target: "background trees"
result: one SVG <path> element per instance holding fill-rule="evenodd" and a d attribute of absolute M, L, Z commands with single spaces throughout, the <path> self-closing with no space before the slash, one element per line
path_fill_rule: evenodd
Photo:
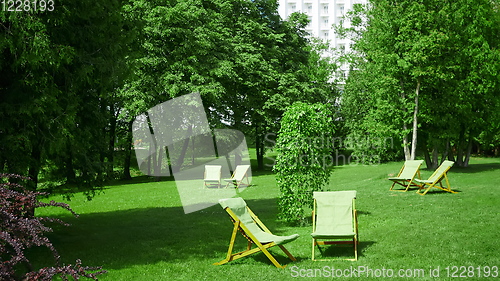
<path fill-rule="evenodd" d="M 405 159 L 414 159 L 417 143 L 425 156 L 428 168 L 439 165 L 438 156 L 441 150 L 441 161 L 447 158 L 456 158 L 458 166 L 467 166 L 473 144 L 477 142 L 482 131 L 499 122 L 492 112 L 498 111 L 499 71 L 499 43 L 498 39 L 499 29 L 498 12 L 491 1 L 396 1 L 374 0 L 366 7 L 359 7 L 349 16 L 353 26 L 347 29 L 339 27 L 339 31 L 355 36 L 354 53 L 351 58 L 353 69 L 351 77 L 347 80 L 343 100 L 346 123 L 353 128 L 350 134 L 383 135 L 392 137 L 394 132 L 402 143 Z M 361 104 L 363 116 L 353 108 Z"/>
<path fill-rule="evenodd" d="M 60 1 L 53 12 L 3 12 L 0 16 L 1 30 L 0 50 L 2 57 L 0 64 L 1 77 L 0 86 L 0 114 L 2 121 L 0 125 L 0 165 L 2 170 L 29 176 L 34 180 L 30 189 L 36 189 L 38 175 L 43 167 L 56 168 L 47 170 L 56 179 L 66 178 L 68 182 L 78 182 L 92 186 L 99 185 L 106 175 L 109 156 L 108 141 L 111 137 L 112 120 L 116 114 L 113 97 L 114 89 L 120 86 L 127 71 L 123 66 L 125 56 L 124 47 L 132 32 L 125 32 L 127 28 L 121 13 L 121 1 L 110 1 L 96 5 L 78 1 Z"/>
<path fill-rule="evenodd" d="M 263 169 L 264 149 L 264 137 L 268 131 L 275 132 L 279 129 L 279 120 L 285 108 L 296 100 L 325 101 L 330 100 L 336 91 L 328 84 L 333 64 L 317 55 L 327 46 L 318 44 L 312 46 L 305 37 L 306 15 L 296 14 L 288 21 L 283 21 L 277 13 L 277 3 L 273 1 L 241 1 L 136 1 L 125 7 L 130 17 L 141 19 L 144 25 L 135 63 L 137 76 L 131 83 L 131 89 L 123 92 L 128 100 L 126 107 L 129 112 L 142 112 L 159 103 L 192 92 L 200 92 L 207 113 L 213 128 L 231 127 L 242 131 L 256 148 L 258 167 Z"/>
<path fill-rule="evenodd" d="M 30 176 L 34 179 L 31 189 L 36 189 L 38 176 L 42 173 L 50 183 L 69 183 L 88 188 L 89 192 L 109 178 L 116 177 L 116 163 L 125 156 L 124 177 L 129 177 L 132 122 L 137 115 L 166 100 L 196 91 L 200 92 L 213 128 L 230 127 L 243 131 L 257 149 L 259 167 L 263 168 L 264 136 L 269 131 L 276 132 L 279 128 L 279 121 L 285 108 L 298 100 L 321 102 L 333 100 L 335 91 L 329 82 L 334 65 L 319 55 L 327 46 L 323 44 L 311 45 L 304 30 L 307 20 L 306 15 L 296 14 L 287 22 L 278 16 L 276 1 L 229 1 L 217 0 L 165 1 L 104 1 L 93 2 L 65 0 L 57 3 L 53 12 L 1 13 L 0 18 L 1 27 L 0 96 L 0 170 Z"/>

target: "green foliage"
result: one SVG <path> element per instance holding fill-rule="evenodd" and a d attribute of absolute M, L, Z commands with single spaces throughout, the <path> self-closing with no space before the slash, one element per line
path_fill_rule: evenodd
<path fill-rule="evenodd" d="M 500 55 L 499 46 L 500 20 L 493 3 L 488 0 L 434 1 L 397 1 L 375 0 L 365 7 L 359 6 L 348 16 L 353 24 L 350 28 L 336 27 L 345 36 L 353 36 L 355 52 L 347 57 L 352 67 L 351 76 L 347 79 L 342 102 L 343 116 L 351 133 L 391 137 L 396 139 L 395 143 L 413 142 L 407 139 L 412 131 L 410 124 L 414 121 L 413 112 L 419 112 L 415 117 L 418 122 L 418 142 L 420 150 L 428 156 L 430 149 L 436 154 L 439 150 L 453 158 L 450 147 L 455 147 L 458 166 L 466 166 L 472 143 L 484 130 L 491 131 L 491 124 L 497 124 L 498 99 L 500 67 L 499 61 Z M 428 166 L 438 166 L 437 155 L 431 164 L 428 160 Z M 403 154 L 390 152 L 390 160 Z"/>
<path fill-rule="evenodd" d="M 203 100 L 211 125 L 216 128 L 228 125 L 245 133 L 248 142 L 256 145 L 259 164 L 263 164 L 263 138 L 268 131 L 276 132 L 279 128 L 279 120 L 285 108 L 296 101 L 321 102 L 332 100 L 335 92 L 329 80 L 334 65 L 318 54 L 327 47 L 320 44 L 310 44 L 305 31 L 308 20 L 306 15 L 297 13 L 284 22 L 277 13 L 277 2 L 264 0 L 254 1 L 239 0 L 233 1 L 218 0 L 204 1 L 152 1 L 136 0 L 125 6 L 127 17 L 140 19 L 143 26 L 141 34 L 141 44 L 136 50 L 135 60 L 131 63 L 135 68 L 136 76 L 121 94 L 127 101 L 125 107 L 132 117 L 166 100 L 194 92 L 199 92 Z"/>
<path fill-rule="evenodd" d="M 0 14 L 0 99 L 0 170 L 30 176 L 33 180 L 28 188 L 36 190 L 38 174 L 42 170 L 53 179 L 81 185 L 91 189 L 104 181 L 112 173 L 113 144 L 116 125 L 116 115 L 120 106 L 115 94 L 115 89 L 121 86 L 128 73 L 124 63 L 128 45 L 135 35 L 132 22 L 126 22 L 122 14 L 123 1 L 101 1 L 95 2 L 66 0 L 57 2 L 53 12 L 4 12 Z"/>
<path fill-rule="evenodd" d="M 312 192 L 321 190 L 328 182 L 331 172 L 330 167 L 333 163 L 332 148 L 327 140 L 332 139 L 334 131 L 332 113 L 329 104 L 309 104 L 301 102 L 297 102 L 287 109 L 283 117 L 276 145 L 278 154 L 276 165 L 272 168 L 276 173 L 277 184 L 281 192 L 279 200 L 279 217 L 287 222 L 293 223 L 302 222 L 304 218 L 304 207 L 312 207 Z"/>

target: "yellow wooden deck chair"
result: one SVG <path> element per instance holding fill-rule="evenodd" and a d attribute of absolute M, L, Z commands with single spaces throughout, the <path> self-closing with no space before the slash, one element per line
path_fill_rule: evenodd
<path fill-rule="evenodd" d="M 446 160 L 442 163 L 434 173 L 430 176 L 428 180 L 414 180 L 418 183 L 421 183 L 422 185 L 417 192 L 419 194 L 423 196 L 433 187 L 452 193 L 458 193 L 451 190 L 447 176 L 447 173 L 452 166 L 453 166 L 454 162 Z M 442 182 L 444 178 L 446 183 L 447 188 L 443 187 Z M 423 193 L 419 193 L 422 189 L 426 189 Z M 435 185 L 439 183 L 440 186 Z"/>
<path fill-rule="evenodd" d="M 419 169 L 423 162 L 423 160 L 407 160 L 400 171 L 397 177 L 392 177 L 388 179 L 394 182 L 389 190 L 392 190 L 396 183 L 406 188 L 394 191 L 408 191 L 410 186 L 416 186 L 421 187 L 421 185 L 414 182 L 415 177 L 418 175 L 418 179 L 420 179 L 420 173 Z"/>
<path fill-rule="evenodd" d="M 250 165 L 238 165 L 232 175 L 231 179 L 224 179 L 227 183 L 225 187 L 226 188 L 231 183 L 237 182 L 236 183 L 236 188 L 238 188 L 244 185 L 249 187 L 248 170 L 250 167 Z M 242 182 L 246 177 L 246 183 Z"/>
<path fill-rule="evenodd" d="M 204 180 L 204 188 L 209 186 L 210 185 L 216 185 L 219 189 L 221 185 L 221 170 L 222 166 L 218 165 L 205 165 Z"/>
<path fill-rule="evenodd" d="M 292 261 L 296 260 L 285 248 L 283 245 L 298 238 L 298 234 L 287 236 L 277 236 L 272 234 L 269 230 L 247 206 L 245 201 L 241 198 L 220 199 L 219 201 L 220 205 L 227 211 L 234 225 L 228 251 L 227 257 L 223 260 L 213 265 L 221 265 L 257 252 L 262 251 L 277 268 L 284 268 L 286 266 L 281 266 L 273 256 L 269 252 L 267 249 L 274 246 L 278 245 Z M 247 250 L 233 254 L 232 252 L 235 240 L 238 230 L 239 230 L 248 241 Z M 251 249 L 252 244 L 255 244 L 255 248 Z"/>
<path fill-rule="evenodd" d="M 346 260 L 357 261 L 357 246 L 359 242 L 357 216 L 357 212 L 355 206 L 356 191 L 332 191 L 330 192 L 313 192 L 314 199 L 313 216 L 313 233 L 311 234 L 313 238 L 312 251 L 312 260 L 317 261 L 315 258 L 315 245 L 321 251 L 320 245 L 341 244 L 353 244 L 355 258 Z M 320 261 L 328 261 L 332 259 L 321 259 Z M 321 239 L 326 241 L 317 241 Z"/>

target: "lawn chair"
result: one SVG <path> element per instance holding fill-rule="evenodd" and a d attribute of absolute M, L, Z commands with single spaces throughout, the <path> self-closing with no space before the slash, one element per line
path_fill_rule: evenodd
<path fill-rule="evenodd" d="M 410 186 L 416 186 L 421 187 L 421 185 L 414 182 L 415 177 L 418 175 L 418 179 L 420 179 L 420 173 L 419 169 L 424 160 L 407 160 L 400 171 L 397 177 L 392 177 L 388 179 L 394 182 L 389 190 L 392 190 L 396 183 L 406 188 L 403 190 L 394 190 L 397 191 L 408 191 Z"/>
<path fill-rule="evenodd" d="M 336 191 L 334 192 L 313 192 L 314 199 L 313 214 L 313 233 L 311 234 L 313 238 L 312 253 L 312 260 L 316 262 L 315 255 L 315 246 L 317 245 L 322 255 L 320 245 L 341 244 L 353 244 L 354 248 L 355 258 L 346 260 L 357 261 L 357 246 L 359 242 L 357 216 L 357 212 L 355 206 L 356 191 Z M 320 261 L 329 261 L 329 259 L 321 259 Z M 328 241 L 318 241 L 319 239 Z"/>
<path fill-rule="evenodd" d="M 248 170 L 250 167 L 250 165 L 238 165 L 232 175 L 231 179 L 224 179 L 227 183 L 225 187 L 226 188 L 231 183 L 232 183 L 236 182 L 236 188 L 238 188 L 243 185 L 249 186 L 248 174 Z M 246 178 L 247 183 L 243 183 L 243 179 L 244 179 Z"/>
<path fill-rule="evenodd" d="M 447 173 L 449 169 L 453 166 L 454 162 L 445 160 L 431 176 L 430 176 L 428 180 L 417 180 L 415 181 L 422 184 L 422 185 L 417 192 L 419 194 L 423 196 L 424 195 L 433 187 L 452 193 L 458 193 L 456 192 L 451 190 L 447 176 Z M 447 187 L 447 188 L 443 187 L 442 183 L 441 183 L 443 179 L 445 179 Z M 423 193 L 419 193 L 422 189 L 426 189 Z M 438 182 L 440 186 L 435 185 L 437 184 Z"/>
<path fill-rule="evenodd" d="M 283 245 L 296 239 L 300 236 L 296 234 L 289 236 L 277 236 L 272 234 L 269 230 L 247 206 L 245 202 L 242 198 L 231 198 L 229 199 L 223 199 L 219 200 L 220 205 L 227 211 L 234 225 L 227 255 L 225 259 L 213 265 L 221 265 L 257 252 L 262 251 L 277 268 L 284 268 L 286 266 L 281 266 L 269 252 L 267 249 L 274 246 L 279 246 L 292 261 L 296 260 L 285 248 Z M 238 253 L 232 254 L 233 249 L 236 236 L 238 229 L 248 241 L 247 250 Z M 255 248 L 251 249 L 252 244 L 255 244 Z"/>
<path fill-rule="evenodd" d="M 204 188 L 209 186 L 210 185 L 216 185 L 219 189 L 221 185 L 221 170 L 222 166 L 218 165 L 205 165 L 204 180 Z"/>

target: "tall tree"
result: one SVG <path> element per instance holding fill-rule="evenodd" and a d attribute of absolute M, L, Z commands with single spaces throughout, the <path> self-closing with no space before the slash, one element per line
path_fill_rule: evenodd
<path fill-rule="evenodd" d="M 137 61 L 137 80 L 126 94 L 130 102 L 130 112 L 140 112 L 169 99 L 193 92 L 200 92 L 213 128 L 229 126 L 240 130 L 253 139 L 256 147 L 259 167 L 263 168 L 264 136 L 269 130 L 276 129 L 275 124 L 279 119 L 285 107 L 297 100 L 316 100 L 327 101 L 325 97 L 331 96 L 332 90 L 323 84 L 328 81 L 326 71 L 312 71 L 313 68 L 326 67 L 324 63 L 319 66 L 320 56 L 313 64 L 311 55 L 312 48 L 305 36 L 306 15 L 297 14 L 289 21 L 282 21 L 278 15 L 276 1 L 225 1 L 221 0 L 207 1 L 135 1 L 127 8 L 130 13 L 143 20 L 142 55 Z"/>
<path fill-rule="evenodd" d="M 474 131 L 474 128 L 480 128 L 489 111 L 484 105 L 495 99 L 492 95 L 496 90 L 498 78 L 498 65 L 494 62 L 498 55 L 498 23 L 498 15 L 495 14 L 491 1 L 433 1 L 396 1 L 374 0 L 364 9 L 359 7 L 350 17 L 355 26 L 350 28 L 351 33 L 356 35 L 354 48 L 358 56 L 354 78 L 360 76 L 375 80 L 366 84 L 364 79 L 359 80 L 351 79 L 347 81 L 346 89 L 359 90 L 360 86 L 350 86 L 364 83 L 368 102 L 369 115 L 362 119 L 371 124 L 371 132 L 382 123 L 385 128 L 400 126 L 405 158 L 414 159 L 417 146 L 417 131 L 425 129 L 422 148 L 426 151 L 429 144 L 434 150 L 436 160 L 438 147 L 445 147 L 443 143 L 452 139 L 458 150 L 457 161 L 458 165 L 466 166 L 470 150 L 472 140 L 481 130 Z M 359 93 L 346 91 L 346 101 L 352 100 Z M 427 156 L 429 167 L 437 164 L 437 160 L 431 161 Z M 408 139 L 410 131 L 412 136 L 411 143 Z M 465 143 L 470 143 L 465 153 Z M 411 121 L 413 129 L 408 129 Z M 358 20 L 365 17 L 366 21 Z M 464 7 L 478 7 L 473 9 Z"/>
<path fill-rule="evenodd" d="M 69 179 L 77 177 L 85 183 L 92 185 L 103 175 L 103 167 L 107 157 L 107 136 L 104 131 L 111 123 L 110 105 L 114 102 L 110 94 L 121 84 L 127 69 L 122 66 L 125 54 L 124 47 L 133 33 L 126 31 L 127 27 L 121 14 L 122 1 L 103 1 L 90 5 L 86 1 L 59 1 L 52 12 L 33 11 L 22 13 L 1 13 L 0 18 L 2 28 L 0 48 L 2 59 L 0 63 L 1 79 L 1 118 L 6 121 L 1 123 L 0 134 L 2 145 L 0 153 L 1 168 L 24 175 L 29 174 L 34 179 L 32 189 L 36 189 L 38 173 L 49 156 L 57 168 L 54 174 L 65 175 Z"/>

